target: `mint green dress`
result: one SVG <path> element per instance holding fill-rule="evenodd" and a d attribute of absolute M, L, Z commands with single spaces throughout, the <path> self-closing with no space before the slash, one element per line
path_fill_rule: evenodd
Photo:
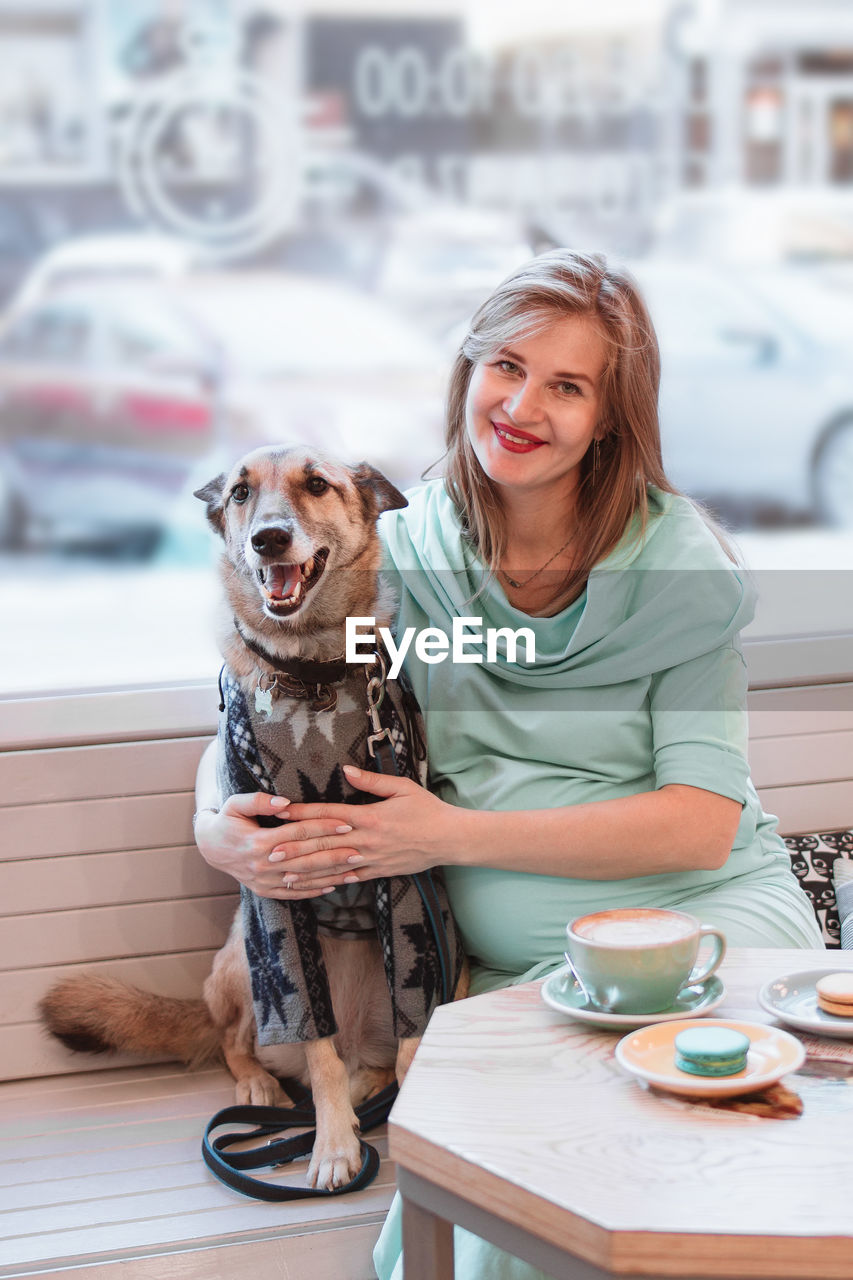
<path fill-rule="evenodd" d="M 492 662 L 420 662 L 410 649 L 405 666 L 426 719 L 431 789 L 452 805 L 483 810 L 523 810 L 557 807 L 632 795 L 675 783 L 696 786 L 735 799 L 743 808 L 731 856 L 720 870 L 644 875 L 618 880 L 585 880 L 475 867 L 446 867 L 450 902 L 472 964 L 472 995 L 541 976 L 562 965 L 566 922 L 579 914 L 621 905 L 681 908 L 722 929 L 731 945 L 815 948 L 823 946 L 813 909 L 790 869 L 790 860 L 773 818 L 763 813 L 747 766 L 746 671 L 738 634 L 753 616 L 754 602 L 749 580 L 729 559 L 690 501 L 651 488 L 647 529 L 632 522 L 615 549 L 593 569 L 583 595 L 554 617 L 534 618 L 515 609 L 461 534 L 455 510 L 440 480 L 408 492 L 409 507 L 383 515 L 382 530 L 400 602 L 397 638 L 408 628 L 434 627 L 451 636 L 454 616 L 482 619 L 476 631 L 528 628 L 535 636 L 535 660 L 497 634 Z M 456 1231 L 457 1276 L 466 1280 L 530 1280 L 539 1273 L 466 1232 Z M 374 1255 L 380 1280 L 400 1280 L 399 1214 L 393 1210 Z M 468 644 L 467 655 L 485 654 L 484 645 Z"/>

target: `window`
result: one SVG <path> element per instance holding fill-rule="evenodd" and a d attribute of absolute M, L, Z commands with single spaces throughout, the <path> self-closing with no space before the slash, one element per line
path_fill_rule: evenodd
<path fill-rule="evenodd" d="M 0 319 L 0 587 L 19 625 L 0 634 L 0 697 L 61 695 L 210 681 L 218 665 L 210 624 L 216 544 L 192 491 L 250 443 L 295 437 L 374 462 L 403 487 L 442 455 L 444 384 L 468 317 L 498 281 L 535 250 L 566 244 L 606 250 L 630 262 L 647 291 L 664 353 L 662 412 L 665 461 L 676 482 L 720 513 L 762 581 L 763 608 L 750 634 L 757 681 L 852 675 L 853 471 L 853 294 L 849 287 L 853 215 L 839 195 L 850 175 L 853 28 L 829 3 L 793 5 L 789 51 L 777 57 L 773 14 L 726 17 L 729 27 L 677 34 L 667 4 L 595 6 L 531 5 L 496 25 L 489 0 L 436 8 L 421 0 L 330 16 L 327 5 L 259 6 L 266 19 L 217 3 L 195 6 L 209 60 L 198 62 L 178 5 L 153 30 L 140 5 L 84 0 L 60 32 L 24 15 L 0 58 L 15 105 L 26 102 L 15 61 L 45 41 L 50 75 L 38 74 L 38 114 L 6 111 L 0 172 L 8 193 L 26 179 L 28 218 L 0 218 L 0 250 L 25 227 L 40 229 L 20 254 L 2 255 L 4 297 L 19 299 Z M 748 76 L 735 140 L 712 89 L 724 38 L 742 48 Z M 773 190 L 788 155 L 809 171 L 795 195 Z M 714 178 L 744 163 L 742 186 L 715 188 Z M 817 49 L 813 31 L 839 31 Z"/>

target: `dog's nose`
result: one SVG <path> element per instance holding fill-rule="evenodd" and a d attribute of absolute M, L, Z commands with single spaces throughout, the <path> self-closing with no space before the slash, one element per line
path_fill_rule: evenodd
<path fill-rule="evenodd" d="M 288 550 L 291 545 L 293 538 L 292 532 L 288 529 L 279 525 L 270 525 L 257 530 L 251 535 L 251 547 L 260 555 L 267 556 L 278 555 Z"/>

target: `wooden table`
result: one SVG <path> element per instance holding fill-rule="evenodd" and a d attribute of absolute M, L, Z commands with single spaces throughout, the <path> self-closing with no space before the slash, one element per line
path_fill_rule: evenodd
<path fill-rule="evenodd" d="M 651 1276 L 845 1280 L 853 1277 L 853 1073 L 836 1062 L 808 1062 L 790 1081 L 804 1100 L 805 1114 L 795 1119 L 759 1119 L 649 1090 L 619 1069 L 612 1053 L 620 1035 L 572 1021 L 543 1005 L 536 982 L 437 1009 L 392 1114 L 389 1136 L 404 1206 L 405 1280 L 448 1280 L 453 1274 L 452 1223 L 458 1223 L 557 1277 L 588 1280 L 615 1273 Z M 809 968 L 853 969 L 853 953 L 732 949 L 720 971 L 728 995 L 713 1015 L 772 1023 L 756 1002 L 759 987 L 772 977 Z M 823 1039 L 821 1046 L 845 1053 L 852 1042 Z"/>

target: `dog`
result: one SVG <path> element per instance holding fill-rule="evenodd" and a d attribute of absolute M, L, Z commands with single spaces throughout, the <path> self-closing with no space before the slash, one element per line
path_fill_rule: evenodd
<path fill-rule="evenodd" d="M 242 904 L 204 985 L 202 1001 L 155 996 L 105 976 L 83 975 L 59 981 L 42 1000 L 39 1011 L 48 1030 L 73 1050 L 173 1054 L 191 1065 L 222 1057 L 236 1080 L 237 1102 L 265 1105 L 287 1104 L 279 1079 L 294 1079 L 311 1088 L 316 1113 L 316 1136 L 306 1180 L 310 1186 L 332 1190 L 346 1185 L 359 1170 L 361 1155 L 355 1106 L 405 1074 L 438 993 L 439 960 L 454 999 L 466 994 L 468 973 L 439 878 L 428 872 L 429 883 L 408 877 L 341 887 L 320 898 L 288 903 L 242 891 Z M 381 552 L 376 522 L 381 512 L 406 506 L 406 499 L 380 472 L 365 463 L 349 467 L 304 447 L 257 448 L 195 493 L 206 504 L 208 521 L 224 541 L 221 569 L 224 600 L 220 641 L 224 662 L 217 762 L 221 802 L 237 791 L 266 790 L 292 798 L 360 801 L 340 769 L 340 750 L 354 763 L 376 768 L 362 749 L 373 728 L 362 697 L 370 672 L 343 664 L 346 617 L 375 617 L 377 627 L 390 624 L 394 599 L 379 574 Z M 400 689 L 388 681 L 387 726 L 377 737 L 395 738 L 413 774 L 419 726 Z M 388 954 L 406 938 L 416 950 L 389 965 Z M 442 928 L 426 943 L 422 920 L 438 917 Z M 320 782 L 307 776 L 316 766 Z M 435 895 L 429 911 L 425 893 Z"/>

